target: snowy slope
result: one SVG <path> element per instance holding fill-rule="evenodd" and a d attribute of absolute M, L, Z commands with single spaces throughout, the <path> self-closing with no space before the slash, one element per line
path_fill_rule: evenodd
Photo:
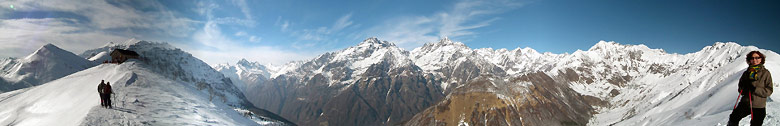
<path fill-rule="evenodd" d="M 201 92 L 208 93 L 212 93 L 219 99 L 224 101 L 231 106 L 251 106 L 251 103 L 244 100 L 243 95 L 239 89 L 234 86 L 231 81 L 202 61 L 194 57 L 190 54 L 163 42 L 152 42 L 133 39 L 119 43 L 109 43 L 102 47 L 95 49 L 85 51 L 81 56 L 88 56 L 91 54 L 99 54 L 105 52 L 109 52 L 114 49 L 123 49 L 137 52 L 141 57 L 141 61 L 150 65 L 150 70 L 177 81 L 184 81 L 193 86 L 200 87 Z"/>
<path fill-rule="evenodd" d="M 166 43 L 142 41 L 132 39 L 122 43 L 110 43 L 100 48 L 86 51 L 82 54 L 87 54 L 115 49 L 123 49 L 137 51 L 141 56 L 139 60 L 134 59 L 120 65 L 112 64 L 104 64 L 97 67 L 81 71 L 77 73 L 43 85 L 0 94 L 0 108 L 4 108 L 0 114 L 0 124 L 13 125 L 19 124 L 42 125 L 104 125 L 108 124 L 125 125 L 255 125 L 259 124 L 270 125 L 285 125 L 292 124 L 279 116 L 264 110 L 256 108 L 244 98 L 243 94 L 223 75 L 190 54 L 171 46 Z M 112 82 L 117 94 L 114 102 L 117 109 L 107 110 L 96 106 L 99 100 L 94 91 L 101 79 Z M 73 55 L 85 61 L 86 59 Z"/>
<path fill-rule="evenodd" d="M 256 125 L 254 122 L 242 116 L 227 105 L 220 102 L 211 102 L 208 95 L 200 92 L 195 87 L 189 86 L 185 82 L 171 80 L 150 71 L 137 62 L 132 61 L 120 65 L 106 64 L 79 72 L 61 79 L 37 86 L 0 101 L 0 107 L 5 109 L 0 110 L 0 125 L 97 125 L 114 123 L 136 125 L 142 124 L 147 125 Z M 112 87 L 116 92 L 114 100 L 115 109 L 109 110 L 99 107 L 99 98 L 96 92 L 96 86 L 101 80 L 105 80 L 112 83 Z"/>
<path fill-rule="evenodd" d="M 96 65 L 96 64 L 89 61 L 70 52 L 64 50 L 52 44 L 46 44 L 31 54 L 21 59 L 6 59 L 0 60 L 0 92 L 9 91 L 34 86 L 57 79 L 75 72 L 89 68 Z"/>
<path fill-rule="evenodd" d="M 94 62 L 98 63 L 102 63 L 103 61 L 107 61 L 111 60 L 110 52 L 106 51 L 102 52 L 101 52 L 96 55 L 89 58 L 88 60 Z"/>
<path fill-rule="evenodd" d="M 716 44 L 701 51 L 696 53 L 685 55 L 695 57 L 694 60 L 715 61 L 715 65 L 719 61 L 733 61 L 722 63 L 722 66 L 709 70 L 702 70 L 698 72 L 689 72 L 690 76 L 686 79 L 690 85 L 685 87 L 673 96 L 665 96 L 663 92 L 659 97 L 663 103 L 657 103 L 653 106 L 643 108 L 646 112 L 636 114 L 636 116 L 623 120 L 616 124 L 621 125 L 684 125 L 688 124 L 703 125 L 724 125 L 727 121 L 737 97 L 737 86 L 739 76 L 748 67 L 744 60 L 746 54 L 750 51 L 759 50 L 767 56 L 766 68 L 775 76 L 779 75 L 776 71 L 780 70 L 780 55 L 774 52 L 760 49 L 750 46 L 741 46 L 731 43 L 722 44 L 717 42 Z M 767 107 L 767 117 L 763 125 L 780 125 L 780 120 L 771 115 L 780 114 L 780 110 L 776 109 L 780 102 L 774 100 L 780 96 L 776 94 L 770 96 Z M 668 87 L 656 87 L 652 89 L 665 90 L 671 90 L 673 94 L 675 90 Z M 741 124 L 748 124 L 749 117 L 743 120 Z M 776 79 L 773 85 L 777 88 L 779 83 Z M 671 79 L 660 79 L 657 81 L 671 81 Z M 721 51 L 709 52 L 705 50 L 719 50 Z M 732 55 L 724 57 L 718 55 Z M 711 58 L 701 58 L 703 57 L 713 57 Z"/>

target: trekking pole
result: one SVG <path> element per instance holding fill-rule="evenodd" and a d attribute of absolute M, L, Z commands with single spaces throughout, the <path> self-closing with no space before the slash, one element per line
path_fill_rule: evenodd
<path fill-rule="evenodd" d="M 111 99 L 116 100 L 118 99 L 116 99 L 116 95 L 117 94 L 113 93 L 115 91 L 111 91 L 113 92 L 111 93 L 113 98 Z M 115 101 L 112 101 L 111 104 L 112 108 L 114 105 Z"/>
<path fill-rule="evenodd" d="M 752 93 L 748 92 L 750 93 L 749 96 L 750 105 L 751 117 L 751 122 L 753 120 L 753 116 L 752 103 Z"/>
<path fill-rule="evenodd" d="M 738 103 L 739 103 L 742 92 L 742 90 L 740 90 L 740 94 L 739 92 L 738 97 L 734 106 L 734 109 L 736 109 Z"/>

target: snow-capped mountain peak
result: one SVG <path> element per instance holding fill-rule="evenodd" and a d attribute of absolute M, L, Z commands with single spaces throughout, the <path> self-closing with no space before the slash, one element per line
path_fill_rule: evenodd
<path fill-rule="evenodd" d="M 411 52 L 424 53 L 422 52 L 429 53 L 437 50 L 446 51 L 450 51 L 465 52 L 467 53 L 472 49 L 467 46 L 461 42 L 454 42 L 448 38 L 446 37 L 435 43 L 427 43 L 425 44 L 421 47 L 416 48 Z"/>
<path fill-rule="evenodd" d="M 105 44 L 102 46 L 100 47 L 108 47 L 121 46 L 134 45 L 140 42 L 145 42 L 145 41 L 134 38 L 131 38 L 124 41 L 120 42 L 109 42 Z"/>
<path fill-rule="evenodd" d="M 733 42 L 717 42 L 713 44 L 713 46 L 718 47 L 730 46 L 731 47 L 740 47 L 741 45 L 737 43 Z"/>
<path fill-rule="evenodd" d="M 538 51 L 529 47 L 526 47 L 521 49 L 519 48 L 513 51 L 517 54 L 523 54 L 528 55 L 541 54 Z"/>
<path fill-rule="evenodd" d="M 41 47 L 33 53 L 24 58 L 28 60 L 34 60 L 37 58 L 43 57 L 52 58 L 56 58 L 59 56 L 71 56 L 71 55 L 64 55 L 67 54 L 73 54 L 73 53 L 66 51 L 50 43 L 47 44 Z M 65 58 L 74 58 L 72 57 L 62 57 Z M 74 55 L 76 54 L 72 55 L 73 56 L 76 56 Z"/>
<path fill-rule="evenodd" d="M 741 48 L 742 46 L 736 43 L 732 42 L 717 42 L 712 45 L 704 47 L 701 51 L 714 50 L 726 49 L 730 49 Z"/>
<path fill-rule="evenodd" d="M 442 42 L 453 42 L 446 36 L 444 37 L 439 41 Z"/>
<path fill-rule="evenodd" d="M 240 65 L 238 64 L 248 66 L 252 64 L 247 60 L 243 58 L 237 62 L 237 65 Z"/>
<path fill-rule="evenodd" d="M 383 41 L 378 39 L 379 38 L 374 37 L 370 37 L 360 43 L 357 47 L 374 47 L 372 48 L 385 47 L 396 46 L 395 44 L 387 41 Z"/>
<path fill-rule="evenodd" d="M 430 71 L 439 69 L 447 65 L 455 65 L 449 62 L 454 62 L 457 60 L 466 60 L 461 58 L 469 57 L 473 55 L 473 50 L 466 46 L 460 42 L 453 42 L 446 37 L 435 43 L 427 43 L 422 46 L 415 49 L 411 51 L 411 57 L 416 65 L 420 66 L 423 70 Z"/>
<path fill-rule="evenodd" d="M 319 56 L 311 60 L 297 64 L 288 64 L 297 67 L 293 70 L 287 70 L 288 67 L 281 68 L 279 71 L 289 76 L 313 76 L 319 74 L 327 78 L 333 79 L 331 84 L 340 82 L 345 85 L 350 82 L 342 80 L 349 80 L 354 81 L 371 66 L 376 64 L 393 66 L 391 68 L 413 65 L 410 59 L 408 58 L 409 52 L 396 46 L 392 42 L 384 41 L 371 37 L 356 45 L 339 51 L 326 53 Z M 275 75 L 271 77 L 276 77 Z"/>
<path fill-rule="evenodd" d="M 257 62 L 251 62 L 245 59 L 240 59 L 235 65 L 223 64 L 218 64 L 213 68 L 224 75 L 229 78 L 236 87 L 243 92 L 245 92 L 247 87 L 251 87 L 263 83 L 263 81 L 267 80 L 277 71 L 268 68 L 268 67 Z"/>
<path fill-rule="evenodd" d="M 118 44 L 127 45 L 133 45 L 142 41 L 143 40 L 139 40 L 135 38 L 131 38 L 121 43 Z"/>
<path fill-rule="evenodd" d="M 256 105 L 278 112 L 302 125 L 321 125 L 322 120 L 327 120 L 330 125 L 384 125 L 395 124 L 409 117 L 409 114 L 392 113 L 388 114 L 377 114 L 392 112 L 413 113 L 419 111 L 420 107 L 400 107 L 404 106 L 427 106 L 428 101 L 436 101 L 441 95 L 441 89 L 437 86 L 439 82 L 435 77 L 428 76 L 412 63 L 408 52 L 387 41 L 383 41 L 372 37 L 356 45 L 339 51 L 325 53 L 313 59 L 300 63 L 287 64 L 296 67 L 293 71 L 281 70 L 283 74 L 266 82 L 271 83 L 247 89 L 247 93 L 258 98 L 253 101 Z M 374 111 L 367 113 L 342 113 L 345 108 L 356 108 L 355 111 Z M 316 113 L 298 116 L 287 116 L 291 114 L 306 113 L 317 111 Z M 416 95 L 425 97 L 399 97 L 401 93 L 405 95 Z M 286 105 L 280 105 L 276 102 L 267 102 L 281 100 Z M 297 112 L 289 112 L 290 109 L 302 110 Z M 346 120 L 344 121 L 331 121 L 333 120 Z"/>
<path fill-rule="evenodd" d="M 607 41 L 601 40 L 589 49 L 588 51 L 598 51 L 602 52 L 613 51 L 636 51 L 653 52 L 664 53 L 666 52 L 661 49 L 652 49 L 643 44 L 633 45 L 626 44 L 622 44 L 612 41 Z"/>
<path fill-rule="evenodd" d="M 13 90 L 38 85 L 70 74 L 97 65 L 68 51 L 62 49 L 52 44 L 46 44 L 31 54 L 21 59 L 8 59 L 0 64 L 0 82 L 0 92 Z"/>
<path fill-rule="evenodd" d="M 269 71 L 273 71 L 269 69 L 268 70 L 267 65 L 264 65 L 258 62 L 251 62 L 246 59 L 243 59 L 243 58 L 237 62 L 235 66 L 242 67 L 249 69 L 256 69 L 268 72 Z"/>
<path fill-rule="evenodd" d="M 609 41 L 601 40 L 600 41 L 593 45 L 588 51 L 591 51 L 601 49 L 611 49 L 619 47 L 623 47 L 625 45 L 622 45 L 619 43 L 613 41 Z"/>

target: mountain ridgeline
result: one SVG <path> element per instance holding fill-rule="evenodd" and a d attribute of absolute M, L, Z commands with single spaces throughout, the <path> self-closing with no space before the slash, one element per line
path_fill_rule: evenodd
<path fill-rule="evenodd" d="M 219 70 L 229 76 L 236 76 L 233 81 L 242 81 L 246 86 L 244 94 L 256 106 L 278 114 L 299 125 L 538 125 L 601 125 L 646 123 L 653 124 L 669 124 L 661 119 L 645 118 L 656 116 L 651 110 L 675 113 L 668 109 L 654 110 L 663 107 L 678 107 L 695 102 L 699 95 L 710 94 L 731 88 L 719 88 L 730 83 L 729 78 L 744 70 L 744 55 L 750 51 L 757 50 L 776 58 L 777 53 L 751 46 L 742 46 L 735 43 L 716 43 L 697 52 L 686 54 L 669 54 L 660 49 L 651 49 L 644 45 L 624 45 L 613 42 L 600 41 L 587 51 L 578 50 L 570 54 L 540 53 L 530 48 L 519 48 L 514 50 L 485 48 L 472 49 L 459 42 L 454 42 L 446 38 L 434 43 L 429 43 L 410 51 L 403 50 L 392 43 L 374 38 L 368 38 L 357 45 L 339 51 L 322 54 L 311 60 L 293 62 L 279 66 L 265 66 L 243 60 L 234 66 L 225 64 L 218 68 L 240 68 L 243 70 Z M 766 64 L 771 71 L 780 65 Z M 718 114 L 705 111 L 699 113 L 705 115 Z M 671 114 L 685 118 L 686 114 Z"/>
<path fill-rule="evenodd" d="M 85 51 L 81 57 L 50 44 L 45 45 L 32 54 L 22 59 L 11 58 L 2 60 L 3 80 L 10 83 L 0 83 L 1 90 L 11 90 L 0 94 L 0 119 L 0 125 L 296 125 L 271 112 L 253 106 L 237 87 L 232 84 L 231 80 L 205 63 L 188 53 L 163 42 L 151 42 L 132 39 L 122 43 L 110 43 L 102 47 Z M 98 107 L 97 84 L 103 82 L 111 83 L 114 97 L 111 109 Z M 99 63 L 110 58 L 109 53 L 115 49 L 133 50 L 142 56 L 137 59 L 131 59 L 123 63 Z"/>

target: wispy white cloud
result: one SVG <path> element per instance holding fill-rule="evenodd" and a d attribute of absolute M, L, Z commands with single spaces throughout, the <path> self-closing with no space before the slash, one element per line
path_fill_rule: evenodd
<path fill-rule="evenodd" d="M 279 47 L 263 46 L 252 46 L 254 47 L 242 48 L 237 48 L 229 50 L 221 51 L 195 50 L 187 50 L 192 54 L 205 62 L 211 65 L 222 64 L 226 63 L 233 64 L 242 59 L 246 59 L 252 61 L 256 61 L 261 63 L 266 64 L 280 65 L 285 64 L 291 61 L 299 61 L 309 59 L 318 54 L 314 53 L 293 53 L 289 51 L 279 50 Z"/>
<path fill-rule="evenodd" d="M 196 11 L 202 16 L 206 16 L 206 20 L 216 24 L 229 25 L 237 25 L 249 27 L 254 27 L 258 24 L 252 17 L 249 9 L 245 1 L 241 0 L 237 0 L 233 2 L 235 6 L 238 6 L 241 10 L 245 17 L 244 18 L 232 17 L 219 17 L 215 16 L 214 11 L 225 5 L 221 5 L 217 3 L 209 2 L 198 2 Z"/>
<path fill-rule="evenodd" d="M 279 16 L 276 21 L 275 20 L 274 26 L 276 26 L 280 27 L 280 31 L 285 32 L 287 32 L 288 27 L 291 25 L 289 21 L 290 20 L 283 20 L 282 16 Z"/>
<path fill-rule="evenodd" d="M 375 36 L 395 43 L 402 48 L 411 49 L 418 47 L 427 42 L 432 42 L 443 37 L 457 37 L 478 35 L 472 30 L 479 28 L 488 26 L 493 22 L 500 18 L 487 17 L 491 14 L 499 13 L 520 7 L 522 3 L 506 0 L 487 1 L 475 0 L 462 0 L 454 4 L 451 9 L 426 16 L 409 16 L 390 19 L 379 25 L 369 28 L 363 32 L 365 34 L 356 34 L 356 38 L 362 36 Z"/>
<path fill-rule="evenodd" d="M 93 48 L 111 41 L 120 41 L 129 39 L 123 36 L 114 35 L 94 30 L 86 30 L 70 23 L 74 19 L 54 18 L 32 19 L 27 18 L 23 19 L 8 19 L 0 20 L 0 40 L 3 44 L 0 48 L 0 57 L 22 57 L 31 53 L 40 47 L 48 43 L 52 43 L 61 48 L 72 51 L 77 54 L 87 49 Z"/>
<path fill-rule="evenodd" d="M 243 58 L 250 60 L 268 64 L 268 63 L 275 64 L 283 64 L 292 61 L 308 59 L 316 55 L 316 52 L 298 52 L 283 50 L 279 47 L 267 46 L 248 45 L 239 40 L 233 39 L 230 37 L 224 35 L 221 30 L 220 26 L 213 22 L 207 22 L 205 26 L 194 34 L 192 39 L 206 46 L 178 45 L 177 46 L 182 47 L 186 50 L 210 65 L 214 65 L 222 63 L 233 63 Z M 259 42 L 262 38 L 255 36 L 250 36 L 249 41 Z"/>
<path fill-rule="evenodd" d="M 202 20 L 189 19 L 192 15 L 182 16 L 180 12 L 172 11 L 157 1 L 124 1 L 114 2 L 82 0 L 70 1 L 59 0 L 47 1 L 23 0 L 21 1 L 0 1 L 2 5 L 14 4 L 18 11 L 51 11 L 71 13 L 82 17 L 63 17 L 36 19 L 14 19 L 0 20 L 0 41 L 10 43 L 1 47 L 4 56 L 21 56 L 33 51 L 41 45 L 50 42 L 78 53 L 86 49 L 93 48 L 109 41 L 121 41 L 132 37 L 141 39 L 150 40 L 148 34 L 176 38 L 175 40 L 191 40 L 196 43 L 171 43 L 191 52 L 196 56 L 211 64 L 246 58 L 264 62 L 280 64 L 294 60 L 308 59 L 326 50 L 317 50 L 304 52 L 283 50 L 289 47 L 257 46 L 265 41 L 262 35 L 253 34 L 249 29 L 235 30 L 245 28 L 253 28 L 258 26 L 257 18 L 248 3 L 254 1 L 235 0 L 225 3 L 213 3 L 202 1 L 197 3 L 194 12 L 206 18 Z M 358 36 L 354 38 L 373 36 L 392 41 L 404 48 L 416 47 L 425 42 L 434 41 L 442 36 L 458 37 L 479 35 L 473 30 L 489 26 L 499 18 L 492 18 L 488 15 L 499 13 L 520 6 L 516 2 L 506 1 L 473 1 L 467 0 L 458 2 L 446 10 L 428 15 L 416 15 L 391 18 L 380 24 L 362 30 L 358 21 L 354 21 L 352 13 L 344 14 L 328 25 L 305 28 L 299 28 L 305 26 L 279 16 L 273 26 L 292 37 L 291 46 L 299 49 L 332 44 L 348 37 Z M 242 15 L 233 17 L 217 14 L 214 10 L 230 8 L 239 9 Z M 28 47 L 24 51 L 18 51 L 24 47 Z M 5 10 L 0 15 L 7 14 Z M 28 43 L 33 43 L 39 45 L 35 46 Z M 79 42 L 88 44 L 74 44 Z"/>
<path fill-rule="evenodd" d="M 238 37 L 242 36 L 246 36 L 247 34 L 247 33 L 243 31 L 238 31 L 240 32 L 237 32 L 233 35 L 236 36 L 240 36 Z"/>
<path fill-rule="evenodd" d="M 0 32 L 12 32 L 0 35 L 0 40 L 7 44 L 1 47 L 3 51 L 10 50 L 16 50 L 13 52 L 0 54 L 4 57 L 20 57 L 38 48 L 32 46 L 52 43 L 75 53 L 80 53 L 84 50 L 100 46 L 110 41 L 121 41 L 130 38 L 159 39 L 161 35 L 170 38 L 179 38 L 188 36 L 196 29 L 191 26 L 199 22 L 178 16 L 157 1 L 146 1 L 142 2 L 126 1 L 111 3 L 100 0 L 54 0 L 48 1 L 26 0 L 18 1 L 0 1 L 0 5 L 14 5 L 15 10 L 7 11 L 3 7 L 0 16 L 5 17 L 15 13 L 38 12 L 56 12 L 66 14 L 55 17 L 8 19 L 3 19 L 0 28 Z"/>
<path fill-rule="evenodd" d="M 328 32 L 339 31 L 353 24 L 353 22 L 349 20 L 351 18 L 352 14 L 352 13 L 345 15 L 339 18 L 333 25 L 329 30 Z"/>
<path fill-rule="evenodd" d="M 233 0 L 232 2 L 237 6 L 238 6 L 241 11 L 244 15 L 246 19 L 250 20 L 254 20 L 251 13 L 250 8 L 248 6 L 247 2 L 244 0 Z"/>
<path fill-rule="evenodd" d="M 339 18 L 330 26 L 322 26 L 315 29 L 305 29 L 294 31 L 289 34 L 297 37 L 296 43 L 294 41 L 292 47 L 300 49 L 303 48 L 308 48 L 326 43 L 331 43 L 340 40 L 335 36 L 343 35 L 342 30 L 349 28 L 355 28 L 359 27 L 359 23 L 358 25 L 353 24 L 353 21 L 351 21 L 352 13 L 343 15 Z"/>
<path fill-rule="evenodd" d="M 281 30 L 282 32 L 286 32 L 288 28 L 290 25 L 289 21 L 284 21 L 284 22 L 281 26 Z"/>
<path fill-rule="evenodd" d="M 261 41 L 263 39 L 260 37 L 254 36 L 250 36 L 249 38 L 249 42 L 256 43 Z"/>
<path fill-rule="evenodd" d="M 296 60 L 302 60 L 312 57 L 317 54 L 312 53 L 288 51 L 279 47 L 267 46 L 263 46 L 256 44 L 262 41 L 262 37 L 243 31 L 239 31 L 230 35 L 230 33 L 225 34 L 222 27 L 232 27 L 236 25 L 241 26 L 253 26 L 256 22 L 250 18 L 251 14 L 244 18 L 230 17 L 225 17 L 215 18 L 214 10 L 219 8 L 218 3 L 204 3 L 202 2 L 198 4 L 199 7 L 198 12 L 208 18 L 201 29 L 195 32 L 192 39 L 201 45 L 176 45 L 183 47 L 195 56 L 212 65 L 223 63 L 234 63 L 243 58 L 264 63 L 281 64 Z M 280 16 L 275 24 L 279 24 L 282 19 Z M 242 9 L 243 12 L 248 13 L 247 9 Z M 244 2 L 239 1 L 234 3 L 239 4 Z M 237 5 L 241 8 L 242 5 Z"/>
<path fill-rule="evenodd" d="M 120 29 L 129 28 L 150 30 L 169 35 L 180 37 L 187 36 L 190 32 L 196 30 L 189 25 L 191 25 L 198 22 L 193 20 L 176 16 L 164 6 L 160 3 L 155 1 L 151 1 L 132 3 L 124 3 L 118 2 L 115 4 L 111 4 L 106 1 L 98 0 L 55 0 L 49 1 L 27 0 L 19 1 L 6 1 L 0 2 L 3 5 L 15 5 L 16 11 L 58 11 L 71 13 L 83 16 L 88 18 L 88 26 L 98 29 Z M 135 8 L 143 8 L 149 10 L 140 10 Z"/>

